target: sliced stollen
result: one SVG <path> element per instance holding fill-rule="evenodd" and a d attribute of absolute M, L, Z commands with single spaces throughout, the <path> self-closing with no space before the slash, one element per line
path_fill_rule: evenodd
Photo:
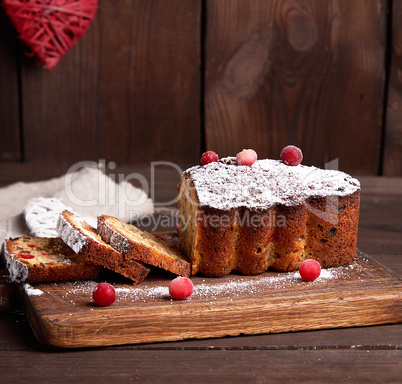
<path fill-rule="evenodd" d="M 64 211 L 60 213 L 57 225 L 57 230 L 61 239 L 73 249 L 77 253 L 83 256 L 89 260 L 104 267 L 114 271 L 138 283 L 145 279 L 151 269 L 140 262 L 133 260 L 128 260 L 119 252 L 103 241 L 93 228 L 80 218 L 68 211 Z"/>
<path fill-rule="evenodd" d="M 187 277 L 191 275 L 191 264 L 175 246 L 167 242 L 163 239 L 141 230 L 133 225 L 128 224 L 116 218 L 106 215 L 98 216 L 98 223 L 97 230 L 102 239 L 124 255 L 126 259 L 137 260 L 145 263 L 171 272 L 175 274 Z"/>
<path fill-rule="evenodd" d="M 50 281 L 77 280 L 96 279 L 103 268 L 78 255 L 59 238 L 46 238 L 38 237 L 23 236 L 12 239 L 8 239 L 5 243 L 4 248 L 4 255 L 11 282 L 17 282 L 32 283 Z"/>

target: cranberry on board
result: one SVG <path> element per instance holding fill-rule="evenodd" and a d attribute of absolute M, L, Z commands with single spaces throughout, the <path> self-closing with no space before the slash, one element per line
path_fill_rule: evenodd
<path fill-rule="evenodd" d="M 101 283 L 99 284 L 98 284 L 93 292 L 93 298 L 96 304 L 97 304 L 101 306 L 108 306 L 114 303 L 116 297 L 115 290 L 113 286 L 107 283 Z"/>
<path fill-rule="evenodd" d="M 173 299 L 177 299 L 180 300 L 185 299 L 191 295 L 193 291 L 193 284 L 191 280 L 187 277 L 177 277 L 171 281 L 169 285 L 169 293 Z"/>
<path fill-rule="evenodd" d="M 290 166 L 295 166 L 299 165 L 302 161 L 303 157 L 302 151 L 297 147 L 292 145 L 288 145 L 282 149 L 280 156 L 282 161 L 286 164 Z"/>
<path fill-rule="evenodd" d="M 252 149 L 244 149 L 236 155 L 236 161 L 238 165 L 251 165 L 255 163 L 257 159 L 257 153 Z"/>
<path fill-rule="evenodd" d="M 202 166 L 203 164 L 203 166 L 212 162 L 217 162 L 219 159 L 218 155 L 213 151 L 208 151 L 202 154 L 200 162 Z"/>
<path fill-rule="evenodd" d="M 319 262 L 315 260 L 311 259 L 306 259 L 301 265 L 299 269 L 299 272 L 303 280 L 308 281 L 313 281 L 319 277 L 321 272 L 321 267 Z"/>

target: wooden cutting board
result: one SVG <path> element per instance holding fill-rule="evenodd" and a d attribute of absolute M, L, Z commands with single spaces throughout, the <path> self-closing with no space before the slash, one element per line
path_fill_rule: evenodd
<path fill-rule="evenodd" d="M 5 269 L 0 269 L 0 313 L 4 313 L 11 312 L 19 308 L 19 304 L 18 285 L 10 283 L 8 276 L 8 271 Z"/>
<path fill-rule="evenodd" d="M 168 274 L 152 275 L 139 285 L 133 286 L 127 281 L 110 281 L 116 288 L 117 298 L 115 303 L 108 307 L 98 307 L 91 301 L 92 291 L 98 282 L 47 283 L 22 286 L 26 312 L 33 331 L 40 342 L 49 346 L 70 348 L 158 342 L 231 336 L 359 326 L 402 322 L 402 280 L 381 265 L 367 257 L 360 255 L 351 265 L 323 271 L 321 277 L 313 282 L 304 282 L 297 273 L 284 273 L 268 272 L 259 276 L 242 276 L 233 274 L 223 278 L 192 277 L 195 288 L 191 298 L 180 301 L 172 300 L 168 294 L 168 285 L 173 276 Z"/>

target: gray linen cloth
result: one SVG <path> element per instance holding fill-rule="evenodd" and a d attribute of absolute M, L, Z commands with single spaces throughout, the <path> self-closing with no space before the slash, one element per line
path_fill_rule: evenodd
<path fill-rule="evenodd" d="M 85 166 L 72 172 L 68 172 L 64 176 L 38 182 L 17 182 L 0 189 L 0 243 L 1 249 L 5 239 L 22 235 L 47 236 L 58 236 L 54 228 L 59 212 L 65 208 L 81 216 L 92 226 L 96 225 L 96 217 L 102 214 L 111 215 L 127 222 L 144 216 L 153 214 L 154 210 L 152 201 L 142 189 L 135 187 L 124 179 L 117 182 L 112 178 L 104 174 L 102 170 L 98 167 Z"/>

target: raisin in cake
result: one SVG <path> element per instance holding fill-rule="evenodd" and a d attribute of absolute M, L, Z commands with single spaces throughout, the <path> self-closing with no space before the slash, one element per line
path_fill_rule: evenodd
<path fill-rule="evenodd" d="M 145 278 L 151 270 L 140 262 L 126 258 L 119 252 L 103 241 L 96 231 L 80 218 L 68 211 L 63 211 L 59 216 L 57 224 L 57 231 L 64 242 L 70 246 L 73 250 L 87 259 L 93 262 L 118 273 L 138 283 L 145 279 Z"/>
<path fill-rule="evenodd" d="M 49 281 L 96 279 L 103 268 L 89 261 L 77 254 L 59 238 L 47 238 L 23 236 L 14 239 L 10 239 L 5 242 L 4 249 L 4 254 L 10 279 L 15 282 L 22 282 L 29 283 Z"/>
<path fill-rule="evenodd" d="M 289 166 L 278 160 L 260 160 L 249 166 L 237 165 L 235 158 L 229 157 L 201 166 L 195 166 L 184 172 L 178 186 L 179 226 L 180 249 L 192 260 L 192 274 L 199 272 L 207 276 L 224 276 L 234 270 L 246 275 L 254 275 L 262 273 L 271 267 L 279 271 L 291 271 L 297 269 L 306 258 L 318 260 L 323 268 L 339 266 L 350 262 L 356 257 L 356 250 L 360 197 L 360 185 L 358 181 L 345 173 L 333 170 L 325 170 L 301 165 Z"/>
<path fill-rule="evenodd" d="M 191 264 L 176 247 L 163 239 L 141 230 L 133 225 L 129 224 L 110 216 L 98 216 L 98 222 L 97 229 L 102 239 L 123 254 L 126 259 L 137 260 L 156 267 L 164 269 L 178 275 L 189 277 L 191 274 Z"/>

